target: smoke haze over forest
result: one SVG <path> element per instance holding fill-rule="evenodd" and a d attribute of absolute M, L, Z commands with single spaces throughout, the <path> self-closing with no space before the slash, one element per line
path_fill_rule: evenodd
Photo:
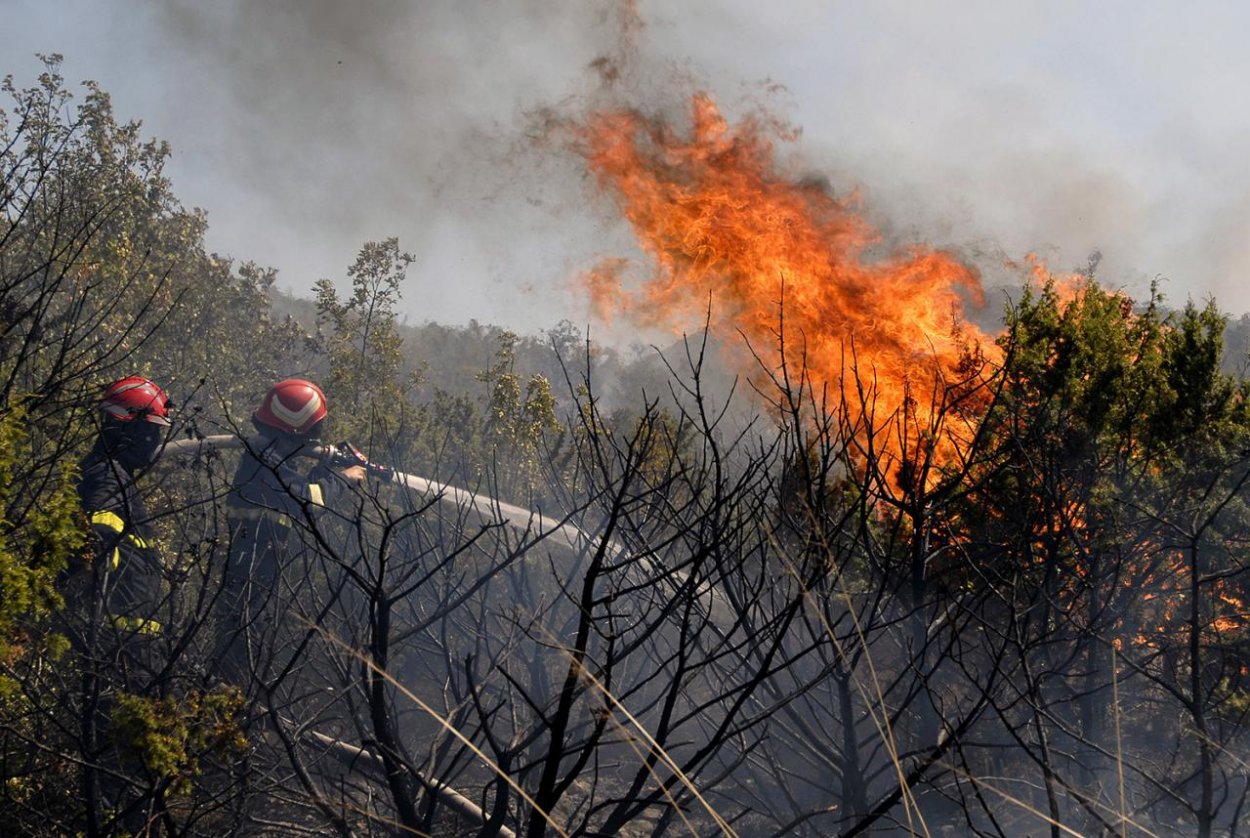
<path fill-rule="evenodd" d="M 1033 12 L 966 2 L 955 16 L 898 3 L 666 4 L 649 0 L 343 4 L 243 0 L 40 4 L 3 0 L 5 73 L 0 88 L 0 786 L 0 835 L 500 834 L 951 835 L 1145 835 L 1232 838 L 1250 810 L 1250 320 L 1246 183 L 1243 20 L 1147 6 L 1050 4 Z"/>
<path fill-rule="evenodd" d="M 731 119 L 761 105 L 803 132 L 784 149 L 794 167 L 827 176 L 837 192 L 860 188 L 868 216 L 894 237 L 957 248 L 985 270 L 1035 249 L 1058 271 L 1083 265 L 1094 248 L 1104 253 L 1100 279 L 1139 297 L 1156 277 L 1173 305 L 1212 295 L 1234 315 L 1250 309 L 1250 292 L 1241 280 L 1250 264 L 1250 169 L 1244 158 L 1250 108 L 1237 89 L 1250 61 L 1238 41 L 1249 13 L 1230 4 L 1205 5 L 1201 14 L 1162 4 L 1049 4 L 1029 10 L 984 2 L 918 9 L 907 3 L 789 3 L 781 10 L 740 2 L 679 9 L 656 3 L 372 3 L 363 9 L 330 2 L 43 3 L 7 0 L 2 46 L 20 85 L 39 71 L 34 52 L 63 52 L 68 81 L 93 78 L 112 94 L 120 117 L 143 119 L 145 133 L 171 141 L 176 194 L 209 213 L 209 244 L 223 254 L 280 268 L 280 284 L 304 295 L 321 275 L 339 279 L 362 241 L 394 235 L 419 258 L 410 271 L 403 310 L 412 322 L 495 322 L 529 332 L 565 318 L 587 323 L 590 307 L 570 281 L 598 257 L 633 254 L 629 232 L 591 192 L 576 158 L 529 142 L 534 114 L 547 107 L 574 116 L 599 103 L 672 110 L 693 90 L 708 90 Z"/>

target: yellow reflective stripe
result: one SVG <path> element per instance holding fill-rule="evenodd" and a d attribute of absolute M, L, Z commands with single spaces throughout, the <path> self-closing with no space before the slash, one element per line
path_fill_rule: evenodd
<path fill-rule="evenodd" d="M 124 520 L 113 511 L 97 511 L 89 514 L 90 524 L 103 526 L 121 534 L 125 526 Z M 121 559 L 120 550 L 115 547 L 110 558 L 110 568 L 116 570 L 120 565 Z M 137 538 L 131 535 L 131 539 Z"/>
<path fill-rule="evenodd" d="M 125 537 L 128 542 L 133 545 L 140 548 L 146 549 L 151 546 L 147 540 L 133 533 L 128 533 Z"/>
<path fill-rule="evenodd" d="M 309 494 L 311 503 L 316 506 L 323 507 L 324 505 L 324 500 L 321 486 L 316 483 L 308 485 Z"/>
<path fill-rule="evenodd" d="M 114 616 L 111 621 L 116 629 L 143 634 L 159 634 L 162 628 L 161 624 L 155 620 L 124 616 Z"/>
<path fill-rule="evenodd" d="M 111 511 L 96 511 L 89 514 L 90 524 L 103 526 L 121 534 L 126 526 L 123 518 Z M 124 537 L 128 543 L 142 549 L 147 549 L 151 547 L 151 543 L 139 535 L 130 531 Z M 113 561 L 114 568 L 118 565 L 119 560 L 115 550 Z"/>
<path fill-rule="evenodd" d="M 115 513 L 111 511 L 97 511 L 90 514 L 90 522 L 94 525 L 101 525 L 120 533 L 125 527 L 125 523 L 123 519 Z"/>

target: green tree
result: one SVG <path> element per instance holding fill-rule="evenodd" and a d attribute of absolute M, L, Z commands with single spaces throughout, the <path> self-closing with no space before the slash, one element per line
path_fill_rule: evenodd
<path fill-rule="evenodd" d="M 506 330 L 498 337 L 498 346 L 492 364 L 476 377 L 489 388 L 484 426 L 486 449 L 482 454 L 484 468 L 488 468 L 499 491 L 506 496 L 529 499 L 542 481 L 546 436 L 560 428 L 555 413 L 555 400 L 547 377 L 535 374 L 525 378 L 516 371 L 516 346 L 519 336 Z"/>
<path fill-rule="evenodd" d="M 26 833 L 108 823 L 107 812 L 86 812 L 66 768 L 85 762 L 79 726 L 86 724 L 79 698 L 76 655 L 65 656 L 53 628 L 61 623 L 57 575 L 83 548 L 86 530 L 75 492 L 76 463 L 97 430 L 94 403 L 103 385 L 123 375 L 141 373 L 160 381 L 182 404 L 204 391 L 214 395 L 197 400 L 210 419 L 227 422 L 233 403 L 270 376 L 260 357 L 277 363 L 299 345 L 300 333 L 289 324 L 268 322 L 268 293 L 274 274 L 206 254 L 203 238 L 207 223 L 203 213 L 182 209 L 164 172 L 170 149 L 163 142 L 142 139 L 140 123 L 116 121 L 108 95 L 89 81 L 79 103 L 64 85 L 57 56 L 49 56 L 36 85 L 22 90 L 8 77 L 0 87 L 12 103 L 0 113 L 0 345 L 0 454 L 4 475 L 0 491 L 0 645 L 5 689 L 0 706 L 0 736 L 8 805 L 0 815 L 0 831 Z M 180 642 L 171 652 L 170 683 L 196 647 L 204 607 L 193 598 L 169 630 Z M 195 534 L 167 525 L 170 584 L 183 582 L 190 563 L 176 558 L 194 552 Z M 175 514 L 194 501 L 171 484 L 165 498 Z M 189 806 L 187 818 L 201 817 L 204 810 Z M 148 784 L 148 792 L 166 782 L 158 778 Z"/>
<path fill-rule="evenodd" d="M 351 295 L 341 301 L 332 282 L 325 278 L 315 283 L 319 330 L 318 343 L 328 360 L 329 370 L 325 384 L 336 432 L 355 439 L 389 445 L 395 441 L 406 418 L 407 394 L 413 380 L 405 380 L 401 338 L 398 334 L 395 309 L 401 297 L 401 288 L 407 268 L 416 257 L 399 249 L 398 238 L 366 243 L 347 272 L 352 284 Z"/>
<path fill-rule="evenodd" d="M 76 473 L 71 462 L 41 463 L 32 475 L 30 430 L 26 426 L 24 410 L 19 405 L 0 414 L 0 530 L 0 659 L 8 669 L 21 657 L 60 652 L 64 642 L 48 632 L 47 618 L 62 604 L 55 584 L 57 578 L 84 545 L 85 535 L 74 487 Z M 5 694 L 12 689 L 11 685 L 0 688 Z"/>
<path fill-rule="evenodd" d="M 1157 291 L 1141 306 L 1091 279 L 1065 299 L 1052 284 L 1027 293 L 1009 315 L 1003 388 L 985 424 L 995 453 L 975 475 L 952 523 L 976 586 L 988 581 L 1010 616 L 1019 674 L 1012 711 L 1000 710 L 1009 730 L 1031 745 L 1046 796 L 1036 804 L 1052 818 L 1052 835 L 1067 821 L 1091 830 L 1109 829 L 1108 813 L 1120 805 L 1117 772 L 1138 771 L 1161 790 L 1182 782 L 1138 752 L 1115 757 L 1113 691 L 1130 689 L 1156 727 L 1152 734 L 1192 757 L 1177 774 L 1204 778 L 1192 809 L 1200 833 L 1209 834 L 1217 814 L 1212 791 L 1215 764 L 1208 743 L 1229 741 L 1227 731 L 1215 735 L 1215 684 L 1193 673 L 1229 670 L 1221 661 L 1241 659 L 1216 630 L 1220 585 L 1244 585 L 1244 566 L 1230 549 L 1243 514 L 1236 490 L 1245 474 L 1239 458 L 1246 429 L 1242 389 L 1221 370 L 1224 319 L 1213 304 L 1168 314 Z M 1184 716 L 1190 723 L 1165 729 L 1159 720 Z"/>

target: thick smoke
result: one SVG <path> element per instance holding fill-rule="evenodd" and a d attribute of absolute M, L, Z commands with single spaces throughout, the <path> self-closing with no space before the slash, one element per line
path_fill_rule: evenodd
<path fill-rule="evenodd" d="M 691 85 L 708 92 L 733 120 L 761 99 L 804 130 L 794 165 L 825 174 L 839 193 L 861 186 L 872 221 L 897 236 L 1013 259 L 1036 250 L 1060 271 L 1084 264 L 1091 249 L 1102 251 L 1102 280 L 1140 295 L 1157 276 L 1174 303 L 1211 294 L 1234 313 L 1250 308 L 1242 273 L 1250 263 L 1247 167 L 1241 162 L 1250 119 L 1238 86 L 1248 69 L 1238 37 L 1248 23 L 1244 10 L 1203 16 L 1179 8 L 1142 14 L 1133 6 L 1073 4 L 1030 9 L 987 2 L 916 10 L 914 4 L 794 2 L 774 11 L 740 0 L 714 4 L 548 0 L 347 4 L 298 0 L 95 4 L 71 1 L 50 6 L 18 0 L 13 9 L 6 53 L 65 52 L 71 81 L 92 76 L 114 93 L 120 114 L 145 119 L 148 131 L 174 143 L 176 187 L 185 200 L 210 210 L 210 242 L 228 254 L 279 266 L 285 284 L 303 293 L 318 275 L 340 276 L 363 241 L 395 234 L 417 255 L 409 315 L 460 323 L 473 318 L 529 329 L 589 313 L 565 283 L 596 258 L 628 251 L 628 236 L 588 201 L 572 162 L 538 155 L 525 143 L 536 113 L 546 108 L 569 116 L 607 98 L 653 112 L 683 107 Z"/>
<path fill-rule="evenodd" d="M 566 102 L 600 86 L 630 35 L 630 17 L 612 3 L 571 4 L 536 0 L 516 4 L 379 2 L 362 5 L 291 0 L 260 5 L 241 2 L 167 4 L 152 14 L 153 41 L 194 71 L 200 91 L 170 90 L 171 98 L 195 95 L 199 104 L 181 112 L 214 139 L 219 175 L 238 205 L 210 212 L 210 224 L 238 255 L 256 258 L 282 267 L 284 282 L 302 293 L 318 275 L 339 276 L 361 242 L 394 234 L 418 256 L 406 308 L 413 319 L 464 322 L 471 318 L 537 329 L 586 311 L 583 303 L 551 293 L 582 259 L 576 243 L 593 237 L 574 209 L 581 192 L 573 166 L 543 159 L 528 142 L 529 111 L 542 104 Z"/>

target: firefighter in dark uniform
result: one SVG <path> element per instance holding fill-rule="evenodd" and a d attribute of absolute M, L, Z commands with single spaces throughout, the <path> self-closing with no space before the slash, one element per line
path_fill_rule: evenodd
<path fill-rule="evenodd" d="M 109 829 L 99 818 L 115 818 L 112 825 L 130 830 L 146 822 L 151 799 L 124 779 L 105 726 L 117 691 L 151 697 L 164 687 L 158 682 L 161 669 L 159 650 L 165 599 L 162 565 L 153 544 L 149 514 L 135 484 L 137 478 L 158 460 L 169 429 L 169 398 L 155 382 L 133 375 L 110 384 L 98 404 L 102 425 L 93 449 L 80 463 L 79 499 L 94 536 L 93 549 L 70 569 L 63 578 L 66 603 L 64 625 L 82 662 L 83 678 L 82 743 L 84 804 L 89 817 L 88 833 Z"/>
<path fill-rule="evenodd" d="M 123 652 L 121 663 L 138 669 L 126 672 L 129 683 L 138 684 L 151 675 L 152 662 L 135 651 L 148 649 L 148 640 L 159 635 L 162 629 L 160 612 L 164 598 L 162 564 L 154 548 L 149 515 L 134 481 L 154 464 L 160 455 L 169 426 L 169 399 L 160 387 L 146 378 L 132 376 L 110 384 L 98 406 L 102 415 L 101 431 L 92 450 L 80 463 L 79 499 L 96 538 L 94 554 L 81 576 L 89 576 L 90 594 L 81 600 L 96 613 L 91 623 L 108 633 Z"/>
<path fill-rule="evenodd" d="M 318 523 L 350 493 L 352 484 L 365 480 L 364 465 L 333 466 L 317 456 L 320 434 L 329 413 L 325 395 L 315 383 L 294 377 L 278 382 L 267 392 L 251 417 L 257 433 L 244 440 L 244 449 L 227 503 L 231 547 L 225 577 L 226 650 L 221 657 L 227 678 L 241 685 L 281 668 L 275 665 L 275 656 L 281 657 L 278 638 L 282 616 L 298 598 L 300 587 L 314 583 L 309 555 L 320 550 Z"/>
<path fill-rule="evenodd" d="M 310 615 L 327 590 L 325 566 L 337 558 L 324 542 L 330 517 L 350 505 L 353 482 L 364 480 L 364 468 L 333 466 L 320 455 L 319 437 L 329 412 L 325 396 L 318 386 L 304 379 L 283 379 L 268 390 L 251 416 L 255 433 L 243 438 L 243 450 L 226 505 L 229 545 L 221 593 L 217 603 L 218 645 L 216 658 L 218 676 L 241 689 L 250 712 L 244 728 L 253 748 L 234 767 L 239 824 L 245 824 L 263 794 L 254 793 L 270 784 L 287 782 L 265 732 L 284 724 L 284 716 L 304 718 L 335 698 L 322 677 L 324 654 L 310 634 Z"/>

